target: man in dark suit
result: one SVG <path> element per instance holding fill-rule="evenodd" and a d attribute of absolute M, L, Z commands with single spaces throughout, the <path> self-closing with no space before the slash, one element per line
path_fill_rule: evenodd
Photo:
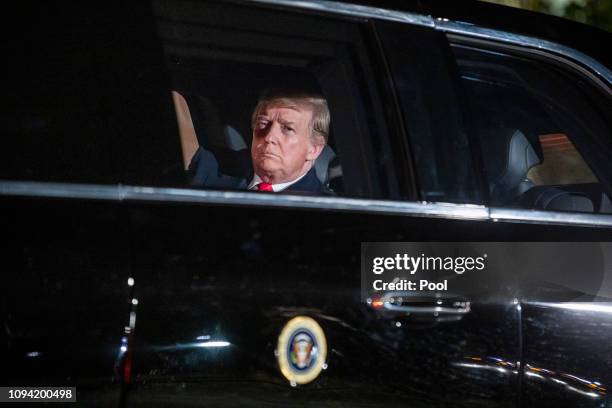
<path fill-rule="evenodd" d="M 247 150 L 230 153 L 219 151 L 215 152 L 200 148 L 192 160 L 190 167 L 192 185 L 221 188 L 241 188 L 269 192 L 309 192 L 325 194 L 329 192 L 317 177 L 314 166 L 315 161 L 326 145 L 329 132 L 330 115 L 325 99 L 317 95 L 298 93 L 275 93 L 261 97 L 252 115 L 252 125 L 253 135 L 250 152 L 250 159 L 252 166 L 252 175 L 247 178 L 223 173 L 220 169 L 219 162 L 235 162 L 239 165 L 222 166 L 234 168 L 241 167 L 246 160 Z"/>

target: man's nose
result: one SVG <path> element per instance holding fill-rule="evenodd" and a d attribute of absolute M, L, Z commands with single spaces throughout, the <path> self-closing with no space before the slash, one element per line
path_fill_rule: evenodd
<path fill-rule="evenodd" d="M 264 139 L 267 143 L 276 143 L 278 142 L 278 138 L 280 134 L 280 125 L 276 122 L 274 122 L 269 128 Z"/>

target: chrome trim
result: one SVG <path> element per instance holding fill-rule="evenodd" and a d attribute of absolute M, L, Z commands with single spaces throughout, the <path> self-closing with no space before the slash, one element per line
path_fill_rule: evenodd
<path fill-rule="evenodd" d="M 491 208 L 477 205 L 445 203 L 415 202 L 404 202 L 384 200 L 260 193 L 254 192 L 201 190 L 177 188 L 128 186 L 120 185 L 99 185 L 39 182 L 0 181 L 0 196 L 9 196 L 116 201 L 141 202 L 162 202 L 220 204 L 236 206 L 261 206 L 277 208 L 317 209 L 322 210 L 410 216 L 468 220 L 487 220 L 511 222 L 602 227 L 612 227 L 612 215 L 555 212 L 517 209 Z"/>
<path fill-rule="evenodd" d="M 451 299 L 455 296 L 446 296 L 438 298 L 431 296 L 431 293 L 425 292 L 419 292 L 394 291 L 390 292 L 385 292 L 380 299 L 383 303 L 383 309 L 380 311 L 389 311 L 416 314 L 432 314 L 455 315 L 463 315 L 469 313 L 471 309 L 471 302 L 462 299 L 463 307 L 431 306 L 410 306 L 392 304 L 391 299 L 397 297 L 401 297 L 407 300 L 413 299 L 425 295 L 428 301 L 432 301 L 440 299 Z"/>
<path fill-rule="evenodd" d="M 612 84 L 612 71 L 605 66 L 589 56 L 569 47 L 553 42 L 523 35 L 515 34 L 493 29 L 489 29 L 466 23 L 450 21 L 443 18 L 436 18 L 434 21 L 435 29 L 442 32 L 467 35 L 483 39 L 497 41 L 546 51 L 567 57 L 589 68 L 602 78 L 606 80 L 608 84 Z"/>
<path fill-rule="evenodd" d="M 292 0 L 245 0 L 243 1 L 254 3 L 292 8 L 298 8 L 335 14 L 346 15 L 356 17 L 373 18 L 430 27 L 434 28 L 434 23 L 432 17 L 408 12 L 397 11 L 374 7 L 339 2 L 326 0 L 312 0 L 308 1 Z"/>
<path fill-rule="evenodd" d="M 558 308 L 562 309 L 575 311 L 583 313 L 586 312 L 607 313 L 612 314 L 612 303 L 608 302 L 596 302 L 598 301 L 590 302 L 546 302 L 530 301 L 526 301 L 522 303 L 530 305 L 547 308 Z"/>
<path fill-rule="evenodd" d="M 275 194 L 241 191 L 222 191 L 200 190 L 177 188 L 98 185 L 34 182 L 0 181 L 0 196 L 14 196 L 121 201 L 136 202 L 163 202 L 221 204 L 236 206 L 262 206 L 276 208 L 314 209 L 366 213 L 382 213 L 392 215 L 404 215 L 451 219 L 484 220 L 489 219 L 488 210 L 483 206 L 464 204 L 413 202 L 402 202 L 387 200 L 359 199 L 335 197 Z"/>
<path fill-rule="evenodd" d="M 3 181 L 0 181 L 0 196 L 12 196 L 33 197 L 50 198 L 73 199 L 89 199 L 111 201 L 120 201 L 123 199 L 120 194 L 121 185 L 68 184 L 70 183 L 46 182 L 14 181 Z"/>
<path fill-rule="evenodd" d="M 574 213 L 567 212 L 547 211 L 518 209 L 498 208 L 493 207 L 489 209 L 490 219 L 495 222 L 500 221 L 528 223 L 569 225 L 584 226 L 591 226 L 612 227 L 612 215 L 602 214 Z"/>
<path fill-rule="evenodd" d="M 430 306 L 432 307 L 406 306 L 402 306 L 392 305 L 385 301 L 384 306 L 384 310 L 389 311 L 406 313 L 413 314 L 433 314 L 438 313 L 443 315 L 447 314 L 456 315 L 463 315 L 469 313 L 470 309 L 469 308 L 458 308 L 456 309 L 448 307 Z"/>
<path fill-rule="evenodd" d="M 378 19 L 429 27 L 442 32 L 458 34 L 484 39 L 528 47 L 539 50 L 543 50 L 560 55 L 575 61 L 585 66 L 612 85 L 612 71 L 591 57 L 572 48 L 557 43 L 528 36 L 481 27 L 469 23 L 452 21 L 443 17 L 435 18 L 419 14 L 360 5 L 350 4 L 327 0 L 296 1 L 292 0 L 242 0 L 246 2 L 293 8 L 298 8 L 335 14 Z"/>

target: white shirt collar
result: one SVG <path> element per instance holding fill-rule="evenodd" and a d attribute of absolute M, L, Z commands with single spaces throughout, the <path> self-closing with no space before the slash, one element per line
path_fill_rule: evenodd
<path fill-rule="evenodd" d="M 308 171 L 296 179 L 284 183 L 272 184 L 272 188 L 274 192 L 278 192 L 282 191 L 286 189 L 300 180 L 308 173 Z M 257 185 L 262 183 L 262 179 L 255 173 L 253 179 L 248 186 L 248 190 L 257 190 Z"/>

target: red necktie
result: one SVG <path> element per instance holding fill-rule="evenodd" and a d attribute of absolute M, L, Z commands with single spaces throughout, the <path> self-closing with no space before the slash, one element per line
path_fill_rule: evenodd
<path fill-rule="evenodd" d="M 271 192 L 273 192 L 272 184 L 261 182 L 263 183 L 258 184 L 257 187 L 258 191 Z"/>

